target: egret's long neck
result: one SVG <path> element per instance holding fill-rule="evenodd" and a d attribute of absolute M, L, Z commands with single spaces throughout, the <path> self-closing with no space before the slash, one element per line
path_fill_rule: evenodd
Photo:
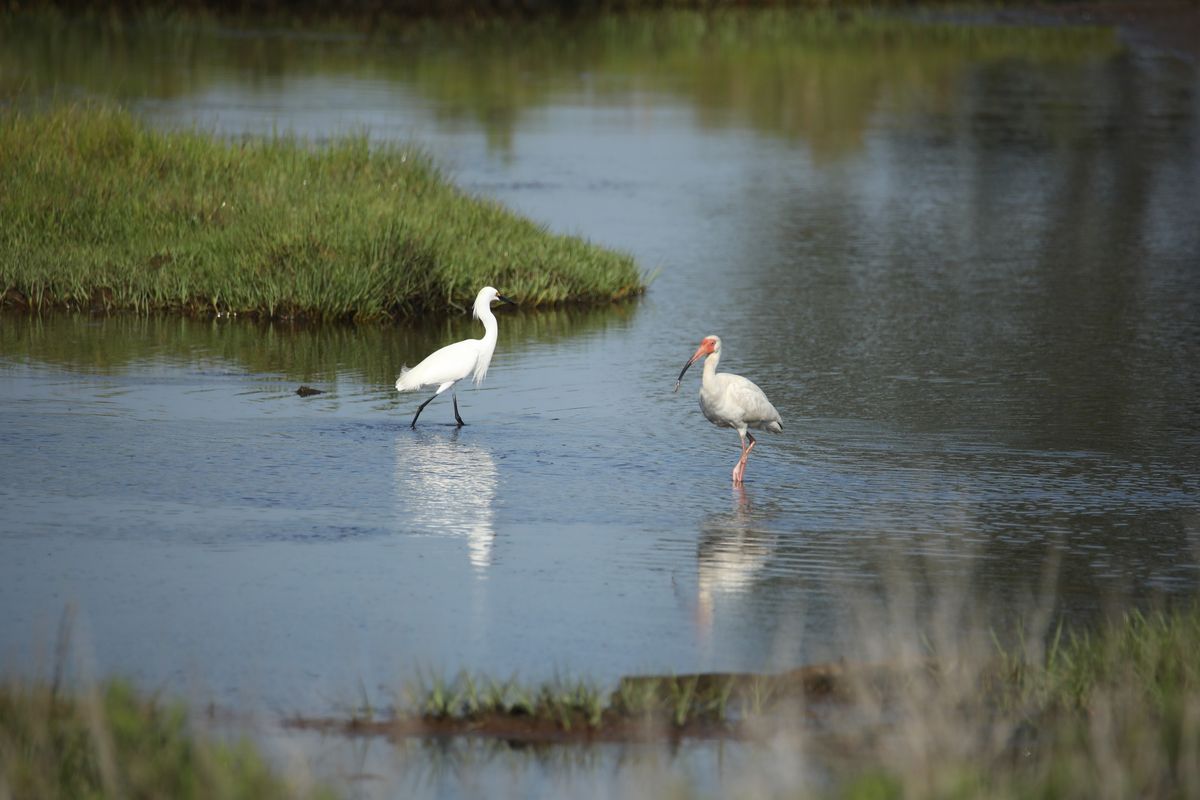
<path fill-rule="evenodd" d="M 485 302 L 475 304 L 475 317 L 479 317 L 479 321 L 484 324 L 484 338 L 482 341 L 496 344 L 496 336 L 499 328 L 496 324 L 496 314 L 492 314 L 492 307 Z"/>
<path fill-rule="evenodd" d="M 474 382 L 478 385 L 486 375 L 493 354 L 496 346 L 498 335 L 498 325 L 489 303 L 475 305 L 475 314 L 483 323 L 485 330 L 484 336 L 480 340 L 481 346 L 473 376 Z"/>
<path fill-rule="evenodd" d="M 484 325 L 485 333 L 481 340 L 486 348 L 490 351 L 494 350 L 498 335 L 498 326 L 497 321 L 489 305 L 483 304 L 480 306 L 476 306 L 475 311 L 476 315 Z"/>

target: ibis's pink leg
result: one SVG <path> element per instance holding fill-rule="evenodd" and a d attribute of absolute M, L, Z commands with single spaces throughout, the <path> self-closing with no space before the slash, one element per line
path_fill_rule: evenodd
<path fill-rule="evenodd" d="M 752 435 L 747 432 L 746 437 L 749 441 L 748 446 L 743 439 L 743 445 L 742 454 L 738 462 L 733 471 L 732 476 L 733 483 L 740 485 L 743 481 L 747 460 L 749 455 L 757 442 Z"/>
<path fill-rule="evenodd" d="M 745 439 L 741 431 L 738 430 L 741 447 L 741 454 L 738 461 L 732 471 L 731 477 L 734 484 L 737 485 L 741 483 L 740 473 L 744 468 L 744 461 L 746 449 Z"/>

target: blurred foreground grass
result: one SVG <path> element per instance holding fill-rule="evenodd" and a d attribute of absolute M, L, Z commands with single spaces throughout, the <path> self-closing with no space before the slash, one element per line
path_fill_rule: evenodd
<path fill-rule="evenodd" d="M 60 307 L 215 314 L 248 314 L 263 317 L 366 321 L 467 307 L 481 286 L 497 285 L 525 306 L 612 302 L 642 292 L 644 281 L 631 257 L 600 248 L 578 237 L 556 235 L 492 202 L 456 190 L 422 152 L 394 146 L 370 147 L 365 137 L 347 138 L 317 146 L 289 137 L 231 142 L 197 132 L 160 132 L 149 128 L 121 109 L 103 105 L 70 105 L 41 112 L 0 111 L 0 293 L 5 304 L 37 309 Z"/>
<path fill-rule="evenodd" d="M 1090 631 L 1042 630 L 1043 635 L 998 639 L 951 627 L 907 653 L 890 631 L 881 630 L 875 643 L 890 659 L 804 671 L 806 681 L 783 675 L 644 676 L 624 679 L 608 696 L 587 681 L 554 680 L 534 687 L 462 675 L 452 681 L 426 679 L 405 690 L 408 706 L 387 720 L 360 717 L 344 721 L 351 735 L 423 736 L 500 735 L 505 740 L 524 741 L 675 740 L 689 725 L 704 724 L 704 736 L 729 735 L 763 744 L 768 758 L 794 765 L 793 784 L 768 783 L 751 773 L 739 779 L 743 797 L 936 798 L 1188 798 L 1200 794 L 1200 605 L 1171 611 L 1129 615 Z M 328 797 L 304 775 L 275 775 L 250 743 L 217 743 L 180 708 L 140 696 L 120 681 L 63 694 L 48 683 L 6 682 L 0 689 L 0 797 Z M 804 767 L 820 763 L 823 779 L 814 785 Z M 485 720 L 499 716 L 509 723 L 491 734 Z M 703 796 L 703 792 L 675 784 L 675 796 Z M 555 739 L 544 734 L 552 727 L 564 735 Z"/>
<path fill-rule="evenodd" d="M 278 798 L 326 798 L 334 795 L 292 777 L 284 778 L 273 772 L 250 742 L 221 743 L 194 733 L 184 709 L 139 695 L 123 682 L 112 682 L 73 696 L 64 696 L 45 683 L 27 685 L 8 682 L 0 687 L 0 797 L 33 800 L 40 798 L 174 798 L 178 800 L 210 798 L 245 798 L 251 800 Z"/>

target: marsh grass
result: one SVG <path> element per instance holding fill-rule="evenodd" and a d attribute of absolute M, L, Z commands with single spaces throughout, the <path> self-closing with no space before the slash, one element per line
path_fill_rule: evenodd
<path fill-rule="evenodd" d="M 560 676 L 535 684 L 525 684 L 512 677 L 503 681 L 462 671 L 450 679 L 436 673 L 422 674 L 402 686 L 390 715 L 380 717 L 356 711 L 343 721 L 296 717 L 289 722 L 296 727 L 391 733 L 450 735 L 480 733 L 521 740 L 526 733 L 539 740 L 589 740 L 597 734 L 609 739 L 720 735 L 722 731 L 735 737 L 752 732 L 741 726 L 792 708 L 786 704 L 798 697 L 832 701 L 853 672 L 841 666 L 820 665 L 777 674 L 736 673 L 630 676 L 621 679 L 609 693 L 590 680 Z M 564 735 L 546 737 L 549 726 Z M 437 724 L 435 728 L 424 728 L 421 723 Z M 870 670 L 880 680 L 884 673 Z"/>
<path fill-rule="evenodd" d="M 794 728 L 786 734 L 797 738 L 802 752 L 824 754 L 833 765 L 845 797 L 988 797 L 1021 798 L 1190 797 L 1200 791 L 1200 674 L 1195 654 L 1200 652 L 1200 605 L 1150 613 L 1135 611 L 1092 628 L 1048 625 L 1034 614 L 1008 631 L 988 632 L 960 597 L 963 610 L 944 612 L 931 636 L 914 636 L 915 627 L 873 628 L 878 639 L 871 649 L 895 655 L 884 681 L 856 682 L 849 690 L 850 702 L 833 716 L 840 723 L 817 732 Z"/>
<path fill-rule="evenodd" d="M 1125 614 L 1121 622 L 1098 633 L 1094 631 L 1067 632 L 1060 624 L 1055 630 L 1039 668 L 1030 668 L 1029 643 L 1023 640 L 1014 648 L 1001 651 L 1008 674 L 1007 684 L 1020 693 L 1018 699 L 1073 710 L 1087 709 L 1096 695 L 1122 687 L 1141 687 L 1150 706 L 1161 711 L 1179 707 L 1187 693 L 1200 688 L 1200 611 L 1195 608 L 1181 613 L 1131 611 Z"/>
<path fill-rule="evenodd" d="M 248 740 L 225 744 L 196 734 L 182 706 L 165 704 L 136 692 L 126 683 L 114 681 L 71 696 L 60 692 L 50 683 L 19 684 L 11 682 L 0 685 L 0 797 L 27 798 L 196 798 L 332 798 L 332 793 L 275 774 Z"/>
<path fill-rule="evenodd" d="M 640 293 L 644 283 L 631 257 L 600 248 L 580 238 L 556 235 L 492 202 L 458 191 L 423 153 L 410 148 L 369 145 L 365 136 L 349 137 L 317 146 L 286 136 L 260 140 L 225 141 L 203 133 L 154 131 L 125 111 L 106 105 L 69 105 L 38 112 L 0 111 L 0 282 L 5 302 L 39 310 L 54 307 L 249 315 L 274 318 L 365 321 L 462 310 L 483 285 L 497 285 L 527 307 L 571 303 L 606 303 Z"/>
<path fill-rule="evenodd" d="M 457 720 L 469 722 L 489 717 L 500 717 L 549 721 L 568 732 L 575 726 L 596 727 L 600 725 L 605 707 L 604 695 L 598 686 L 584 680 L 558 677 L 535 686 L 521 685 L 514 677 L 502 682 L 463 671 L 450 681 L 437 674 L 418 677 L 416 681 L 405 684 L 401 692 L 401 714 L 432 720 Z"/>
<path fill-rule="evenodd" d="M 914 635 L 915 629 L 872 627 L 871 663 L 830 665 L 770 675 L 743 673 L 627 677 L 607 695 L 588 682 L 556 678 L 544 684 L 523 685 L 512 679 L 499 683 L 463 673 L 450 681 L 430 676 L 407 688 L 407 704 L 390 723 L 381 723 L 378 732 L 418 737 L 476 735 L 514 741 L 676 740 L 688 736 L 729 736 L 768 745 L 780 764 L 795 765 L 782 784 L 749 774 L 741 786 L 746 797 L 967 798 L 1195 797 L 1200 785 L 1200 605 L 1151 613 L 1135 611 L 1095 628 L 1042 627 L 1027 621 L 1006 634 L 973 633 L 966 624 L 941 628 L 938 635 Z M 826 777 L 813 784 L 814 763 Z M 399 718 L 418 723 L 397 729 Z"/>

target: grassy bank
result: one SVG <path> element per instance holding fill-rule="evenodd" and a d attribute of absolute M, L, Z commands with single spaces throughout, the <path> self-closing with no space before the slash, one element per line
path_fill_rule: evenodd
<path fill-rule="evenodd" d="M 123 683 L 115 682 L 78 696 L 64 696 L 45 684 L 30 686 L 7 684 L 0 686 L 0 797 L 27 798 L 247 798 L 316 798 L 333 796 L 317 788 L 275 775 L 248 741 L 225 745 L 194 734 L 182 709 L 139 696 Z"/>
<path fill-rule="evenodd" d="M 265 317 L 372 320 L 468 306 L 480 286 L 494 284 L 526 306 L 610 302 L 642 291 L 642 278 L 632 259 L 574 237 L 554 235 L 498 205 L 458 191 L 424 155 L 408 148 L 368 146 L 365 137 L 347 138 L 317 147 L 291 138 L 230 142 L 197 132 L 158 132 L 116 108 L 70 106 L 39 113 L 3 112 L 0 121 L 0 281 L 5 303 L 38 309 L 58 306 L 118 310 L 253 314 Z"/>

